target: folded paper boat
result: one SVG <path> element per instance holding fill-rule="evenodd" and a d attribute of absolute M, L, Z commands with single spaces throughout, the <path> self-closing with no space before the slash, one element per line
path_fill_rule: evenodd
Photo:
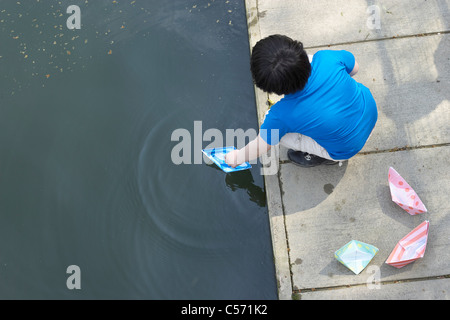
<path fill-rule="evenodd" d="M 411 215 L 416 215 L 421 213 L 428 212 L 425 206 L 414 190 L 410 186 L 400 175 L 396 170 L 391 167 L 389 170 L 388 178 L 390 190 L 391 191 L 392 201 L 396 203 Z"/>
<path fill-rule="evenodd" d="M 355 240 L 351 240 L 351 241 L 339 249 L 335 253 L 335 258 L 344 265 L 356 274 L 359 274 L 369 263 L 379 250 L 379 249 L 369 244 L 359 241 Z"/>
<path fill-rule="evenodd" d="M 419 225 L 398 242 L 394 249 L 386 261 L 386 263 L 395 267 L 400 268 L 424 256 L 428 238 L 429 226 L 429 221 L 425 221 Z"/>
<path fill-rule="evenodd" d="M 225 158 L 226 154 L 237 149 L 234 147 L 223 147 L 221 148 L 206 149 L 201 151 L 211 160 L 222 170 L 227 173 L 244 170 L 252 168 L 251 167 L 251 165 L 247 162 L 244 163 L 234 168 L 225 163 Z"/>

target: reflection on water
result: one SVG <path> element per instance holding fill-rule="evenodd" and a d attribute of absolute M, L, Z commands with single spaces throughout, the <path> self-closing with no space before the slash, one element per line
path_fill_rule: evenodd
<path fill-rule="evenodd" d="M 245 189 L 249 197 L 249 200 L 255 202 L 258 206 L 262 207 L 266 207 L 266 196 L 264 190 L 260 186 L 256 185 L 251 172 L 249 171 L 242 171 L 235 174 L 228 174 L 225 180 L 227 185 L 232 191 L 236 191 L 238 189 Z"/>
<path fill-rule="evenodd" d="M 262 177 L 257 166 L 248 171 L 227 175 L 206 165 L 174 165 L 170 157 L 172 148 L 171 133 L 178 128 L 191 129 L 194 121 L 202 121 L 204 128 L 216 128 L 224 132 L 228 128 L 248 128 L 257 126 L 253 89 L 249 72 L 249 51 L 243 1 L 231 1 L 83 1 L 80 5 L 82 20 L 81 30 L 68 30 L 66 9 L 73 1 L 49 1 L 3 1 L 0 16 L 0 166 L 0 298 L 69 299 L 276 299 L 276 289 L 270 233 Z M 81 271 L 81 290 L 68 290 L 66 268 L 77 264 Z"/>
<path fill-rule="evenodd" d="M 266 207 L 266 195 L 264 189 L 260 186 L 255 183 L 252 172 L 249 170 L 245 170 L 224 175 L 226 185 L 233 191 L 240 189 L 245 189 L 249 197 L 249 200 L 255 203 L 261 207 Z M 222 170 L 213 163 L 208 165 L 208 166 L 217 170 L 220 171 Z"/>

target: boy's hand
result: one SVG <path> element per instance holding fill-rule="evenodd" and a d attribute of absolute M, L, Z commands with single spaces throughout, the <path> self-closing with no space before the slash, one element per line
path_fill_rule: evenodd
<path fill-rule="evenodd" d="M 237 167 L 239 165 L 237 162 L 237 158 L 238 150 L 234 150 L 226 154 L 225 159 L 226 164 L 232 167 L 233 168 Z"/>

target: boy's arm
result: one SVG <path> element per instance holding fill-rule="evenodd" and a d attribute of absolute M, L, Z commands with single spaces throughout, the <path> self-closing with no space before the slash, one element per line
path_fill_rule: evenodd
<path fill-rule="evenodd" d="M 345 69 L 348 74 L 352 77 L 357 73 L 359 69 L 359 65 L 354 54 L 349 51 L 345 50 L 337 50 L 339 51 L 334 51 L 338 60 L 339 64 L 345 65 Z M 352 67 L 352 69 L 349 68 Z"/>
<path fill-rule="evenodd" d="M 243 149 L 237 150 L 232 151 L 227 154 L 225 160 L 228 165 L 234 168 L 241 164 L 245 162 L 251 161 L 257 158 L 266 153 L 271 149 L 271 145 L 267 144 L 261 137 L 259 134 L 255 139 L 247 144 Z"/>
<path fill-rule="evenodd" d="M 353 69 L 349 75 L 352 77 L 359 71 L 359 65 L 357 61 L 355 59 L 355 64 Z"/>

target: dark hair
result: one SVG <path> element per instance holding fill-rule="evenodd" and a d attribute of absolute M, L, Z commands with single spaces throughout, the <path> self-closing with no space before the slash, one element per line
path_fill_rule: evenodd
<path fill-rule="evenodd" d="M 253 80 L 257 87 L 268 93 L 275 93 L 279 95 L 287 94 L 291 94 L 304 88 L 311 73 L 311 66 L 306 52 L 303 48 L 303 44 L 288 37 L 283 35 L 271 35 L 261 40 L 254 46 L 251 58 L 251 69 Z"/>

